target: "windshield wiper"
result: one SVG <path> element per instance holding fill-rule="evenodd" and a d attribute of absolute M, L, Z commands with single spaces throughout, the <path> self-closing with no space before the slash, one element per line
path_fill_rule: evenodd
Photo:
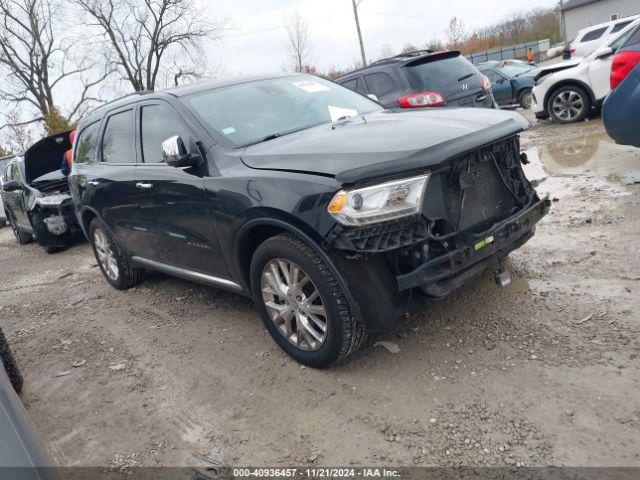
<path fill-rule="evenodd" d="M 304 127 L 280 132 L 273 133 L 252 142 L 242 145 L 243 148 L 247 147 L 272 140 L 287 135 L 309 129 L 319 124 L 314 124 L 310 125 Z"/>
<path fill-rule="evenodd" d="M 458 79 L 458 82 L 462 81 L 473 76 L 474 74 L 475 73 L 470 73 Z"/>

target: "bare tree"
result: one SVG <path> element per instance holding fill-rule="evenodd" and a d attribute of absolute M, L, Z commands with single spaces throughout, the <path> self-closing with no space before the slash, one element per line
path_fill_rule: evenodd
<path fill-rule="evenodd" d="M 445 32 L 448 41 L 447 48 L 459 48 L 463 42 L 465 37 L 464 26 L 461 20 L 455 16 L 450 19 L 449 24 Z"/>
<path fill-rule="evenodd" d="M 191 66 L 198 63 L 204 55 L 202 45 L 205 39 L 220 39 L 228 23 L 226 19 L 212 21 L 204 8 L 196 8 L 192 0 L 75 0 L 84 10 L 100 33 L 107 41 L 110 48 L 108 53 L 114 63 L 118 65 L 124 79 L 132 86 L 135 91 L 154 90 L 161 71 L 177 63 L 184 72 L 193 70 Z"/>
<path fill-rule="evenodd" d="M 6 114 L 7 120 L 4 142 L 9 146 L 10 151 L 22 153 L 28 149 L 33 143 L 33 138 L 32 133 L 28 125 L 29 122 L 22 121 L 17 111 L 12 111 Z"/>
<path fill-rule="evenodd" d="M 92 95 L 94 88 L 110 74 L 108 69 L 97 75 L 95 65 L 85 61 L 73 62 L 69 65 L 71 57 L 65 44 L 65 38 L 56 27 L 60 22 L 61 14 L 57 0 L 0 0 L 0 71 L 7 71 L 7 81 L 0 92 L 0 100 L 33 113 L 33 118 L 19 121 L 23 125 L 44 121 L 54 112 L 62 115 L 54 94 L 58 86 L 64 81 L 71 81 L 82 85 L 79 92 L 74 102 L 63 117 L 69 123 L 84 111 L 90 102 L 99 100 Z M 0 129 L 12 124 L 5 113 L 5 125 L 0 125 Z"/>
<path fill-rule="evenodd" d="M 292 66 L 296 72 L 300 72 L 304 71 L 304 67 L 310 64 L 310 60 L 311 48 L 309 34 L 308 22 L 295 11 L 291 16 L 285 16 L 286 40 L 288 53 Z"/>

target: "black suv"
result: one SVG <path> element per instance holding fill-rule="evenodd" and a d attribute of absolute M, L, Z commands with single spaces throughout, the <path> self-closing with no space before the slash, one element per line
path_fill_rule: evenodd
<path fill-rule="evenodd" d="M 369 96 L 389 108 L 395 107 L 410 108 L 445 106 L 456 107 L 475 107 L 496 108 L 489 80 L 476 67 L 457 51 L 448 51 L 432 52 L 428 50 L 408 53 L 377 61 L 362 69 L 357 70 L 337 79 L 336 82 L 359 93 Z"/>
<path fill-rule="evenodd" d="M 127 97 L 97 110 L 82 121 L 74 147 L 74 161 L 70 182 L 78 219 L 90 241 L 105 279 L 117 289 L 126 289 L 141 281 L 146 268 L 252 296 L 266 327 L 280 347 L 303 364 L 324 368 L 344 359 L 362 343 L 366 332 L 392 327 L 404 316 L 411 288 L 420 287 L 428 296 L 441 297 L 495 263 L 533 236 L 535 225 L 549 209 L 549 200 L 539 198 L 522 171 L 518 135 L 529 123 L 517 114 L 489 109 L 384 110 L 379 104 L 334 83 L 305 74 L 256 77 L 213 82 Z"/>
<path fill-rule="evenodd" d="M 19 244 L 30 243 L 34 237 L 47 253 L 54 253 L 70 245 L 82 235 L 75 216 L 67 179 L 60 169 L 65 151 L 71 149 L 69 131 L 44 138 L 32 145 L 22 156 L 18 156 L 10 161 L 3 172 L 1 195 L 6 216 L 13 230 L 16 240 Z"/>

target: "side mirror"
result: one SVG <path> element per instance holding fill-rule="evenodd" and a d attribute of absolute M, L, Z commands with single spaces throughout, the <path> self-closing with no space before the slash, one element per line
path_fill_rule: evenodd
<path fill-rule="evenodd" d="M 379 102 L 379 97 L 378 99 L 377 95 L 373 94 L 367 94 L 367 98 L 368 97 L 373 100 L 377 102 Z"/>
<path fill-rule="evenodd" d="M 2 190 L 6 192 L 11 192 L 19 190 L 23 189 L 22 188 L 20 184 L 14 180 L 9 180 L 2 185 Z"/>
<path fill-rule="evenodd" d="M 198 157 L 192 155 L 188 152 L 184 143 L 180 136 L 176 135 L 167 139 L 163 142 L 161 147 L 164 161 L 169 165 L 173 167 L 186 167 L 194 165 L 196 162 Z"/>
<path fill-rule="evenodd" d="M 614 53 L 613 49 L 610 47 L 601 47 L 596 53 L 596 58 L 599 59 L 607 58 L 608 57 Z"/>

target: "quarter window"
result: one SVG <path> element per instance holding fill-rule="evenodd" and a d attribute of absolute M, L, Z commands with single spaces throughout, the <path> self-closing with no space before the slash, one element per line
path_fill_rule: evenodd
<path fill-rule="evenodd" d="M 133 110 L 128 110 L 111 115 L 108 119 L 102 141 L 102 161 L 106 163 L 135 163 L 136 159 L 136 155 L 134 139 L 134 123 Z"/>
<path fill-rule="evenodd" d="M 96 122 L 89 125 L 81 131 L 76 142 L 75 158 L 74 163 L 88 163 L 94 158 L 94 154 L 97 144 L 97 138 L 100 122 Z"/>
<path fill-rule="evenodd" d="M 599 39 L 603 35 L 607 28 L 606 27 L 602 28 L 601 28 L 587 32 L 581 39 L 581 43 L 595 40 Z"/>
<path fill-rule="evenodd" d="M 382 73 L 375 73 L 364 76 L 370 92 L 374 94 L 380 98 L 381 97 L 393 91 L 395 85 L 392 78 L 388 74 Z"/>
<path fill-rule="evenodd" d="M 159 104 L 146 105 L 142 107 L 141 120 L 142 149 L 143 161 L 149 163 L 162 162 L 163 158 L 161 148 L 162 143 L 171 136 L 179 135 L 185 143 L 185 145 L 189 145 L 189 131 L 173 109 L 165 105 Z"/>

